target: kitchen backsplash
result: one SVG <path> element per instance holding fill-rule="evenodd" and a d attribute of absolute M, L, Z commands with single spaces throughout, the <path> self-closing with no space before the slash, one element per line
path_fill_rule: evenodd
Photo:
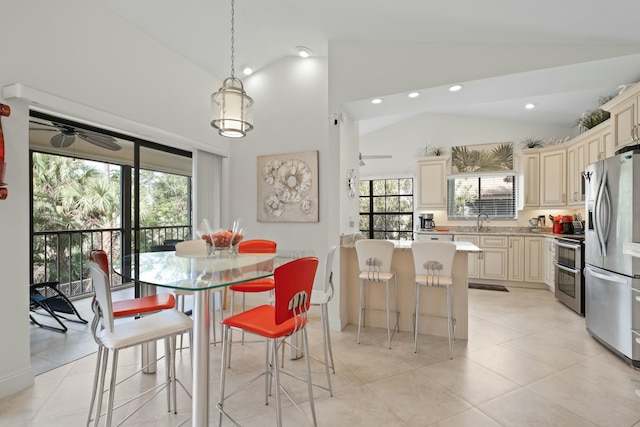
<path fill-rule="evenodd" d="M 545 219 L 544 227 L 551 227 L 552 225 L 548 215 L 569 215 L 580 214 L 584 220 L 584 209 L 567 208 L 565 209 L 526 209 L 518 212 L 518 217 L 516 220 L 506 219 L 494 219 L 490 217 L 488 222 L 485 218 L 482 225 L 485 227 L 511 227 L 518 228 L 530 226 L 529 220 L 542 215 Z M 419 222 L 418 215 L 429 213 L 433 213 L 436 228 L 459 227 L 471 227 L 475 229 L 477 221 L 475 218 L 467 220 L 449 220 L 445 210 L 422 210 L 415 212 L 414 220 L 415 228 L 419 228 Z"/>

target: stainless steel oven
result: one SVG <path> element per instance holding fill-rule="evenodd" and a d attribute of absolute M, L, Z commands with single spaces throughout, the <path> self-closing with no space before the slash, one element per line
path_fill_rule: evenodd
<path fill-rule="evenodd" d="M 579 314 L 585 315 L 584 290 L 585 283 L 584 278 L 584 239 L 557 238 L 555 242 L 555 258 L 554 262 L 555 274 L 555 295 L 558 300 Z"/>

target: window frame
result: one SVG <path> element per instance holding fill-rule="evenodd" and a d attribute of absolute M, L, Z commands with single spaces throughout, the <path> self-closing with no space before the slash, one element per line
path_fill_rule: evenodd
<path fill-rule="evenodd" d="M 358 224 L 359 230 L 365 238 L 376 239 L 403 240 L 413 240 L 415 200 L 415 178 L 402 176 L 400 177 L 370 178 L 359 180 L 358 192 L 359 208 L 359 220 Z M 405 217 L 408 219 L 407 227 L 398 229 L 389 228 L 385 220 L 385 229 L 375 229 L 374 217 L 378 215 Z M 410 211 L 386 211 L 386 206 L 388 206 L 386 199 L 393 197 L 405 197 L 409 199 L 411 204 Z M 408 193 L 398 192 L 398 194 L 386 194 L 387 181 L 397 181 L 399 190 L 403 189 L 399 182 L 403 180 L 409 180 L 411 183 L 411 191 Z M 374 182 L 382 182 L 385 189 L 385 195 L 374 195 Z M 378 211 L 374 210 L 376 205 L 374 201 L 381 198 L 385 198 L 385 211 Z M 368 183 L 368 194 L 363 195 L 361 189 L 364 182 Z M 368 199 L 368 211 L 361 210 L 363 199 Z M 362 228 L 362 220 L 364 217 L 368 223 L 368 228 Z"/>
<path fill-rule="evenodd" d="M 503 170 L 501 171 L 479 172 L 472 173 L 454 174 L 447 176 L 447 218 L 451 220 L 462 220 L 475 219 L 479 214 L 484 213 L 488 214 L 491 218 L 495 218 L 505 220 L 517 220 L 518 175 L 514 170 Z M 477 197 L 473 200 L 474 205 L 478 204 L 473 214 L 467 213 L 467 215 L 461 214 L 456 215 L 455 193 L 457 180 L 467 180 L 470 179 L 478 179 L 477 189 L 478 191 Z M 510 198 L 504 197 L 503 200 L 509 200 L 505 206 L 499 206 L 503 203 L 498 196 L 494 196 L 493 201 L 493 209 L 489 211 L 486 206 L 483 206 L 483 197 L 481 193 L 482 187 L 482 179 L 494 178 L 503 179 L 511 177 L 510 186 L 511 190 L 509 194 Z M 484 199 L 492 199 L 485 196 Z M 471 206 L 470 210 L 475 209 Z M 503 212 L 499 212 L 501 208 Z"/>

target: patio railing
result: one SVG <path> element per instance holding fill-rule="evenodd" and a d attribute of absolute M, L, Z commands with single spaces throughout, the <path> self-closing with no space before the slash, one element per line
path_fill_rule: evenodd
<path fill-rule="evenodd" d="M 118 259 L 122 253 L 122 229 L 114 228 L 110 229 L 101 229 L 33 232 L 31 263 L 32 280 L 34 284 L 49 281 L 59 281 L 59 289 L 70 298 L 74 299 L 85 297 L 93 292 L 90 277 L 88 263 L 89 252 L 93 249 L 102 249 L 107 253 L 110 265 L 114 259 Z M 164 245 L 166 242 L 184 240 L 191 238 L 191 225 L 181 225 L 179 226 L 167 226 L 145 227 L 140 230 L 140 252 L 147 252 L 152 251 L 154 246 Z M 131 283 L 123 283 L 120 276 L 112 273 L 111 278 L 112 288 L 116 289 L 131 286 Z"/>

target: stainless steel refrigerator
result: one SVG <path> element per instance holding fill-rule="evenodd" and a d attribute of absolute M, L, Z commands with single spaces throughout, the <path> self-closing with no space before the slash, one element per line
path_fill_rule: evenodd
<path fill-rule="evenodd" d="M 623 254 L 623 242 L 640 242 L 640 149 L 635 149 L 597 162 L 588 166 L 584 174 L 586 199 L 585 250 L 585 316 L 587 329 L 591 335 L 636 367 L 640 367 L 640 343 L 636 342 L 636 338 L 640 338 L 640 259 Z"/>

